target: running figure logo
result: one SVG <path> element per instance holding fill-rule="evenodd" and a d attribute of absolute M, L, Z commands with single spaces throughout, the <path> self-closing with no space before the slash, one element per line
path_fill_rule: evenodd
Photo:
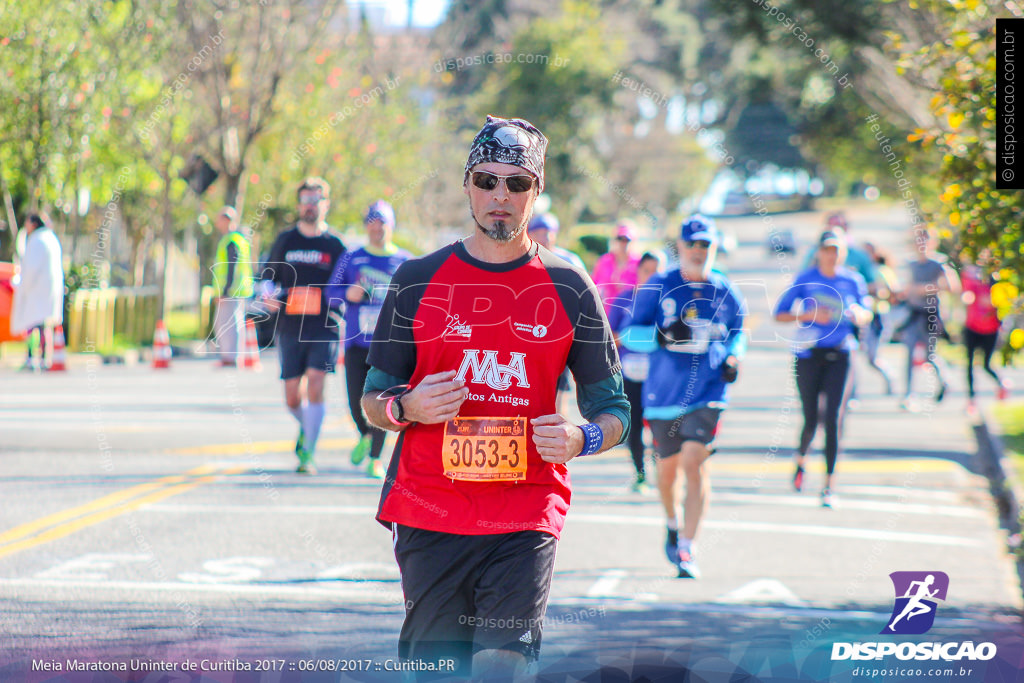
<path fill-rule="evenodd" d="M 896 597 L 891 617 L 888 624 L 880 633 L 909 635 L 925 633 L 932 627 L 936 613 L 937 601 L 945 601 L 948 589 L 949 579 L 946 573 L 938 571 L 921 572 L 904 571 L 891 573 L 890 577 L 893 583 Z"/>

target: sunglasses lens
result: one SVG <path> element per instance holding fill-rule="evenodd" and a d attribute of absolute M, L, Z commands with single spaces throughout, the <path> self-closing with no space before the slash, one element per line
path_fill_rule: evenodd
<path fill-rule="evenodd" d="M 472 175 L 472 183 L 478 188 L 487 191 L 493 190 L 496 186 L 499 179 L 496 175 L 484 172 L 474 172 Z"/>
<path fill-rule="evenodd" d="M 506 186 L 510 193 L 521 193 L 529 191 L 533 186 L 533 180 L 532 176 L 518 175 L 507 177 L 506 180 Z"/>
<path fill-rule="evenodd" d="M 501 179 L 505 180 L 507 190 L 511 193 L 521 193 L 529 191 L 533 187 L 534 181 L 533 176 L 523 175 L 501 176 L 481 171 L 472 173 L 472 181 L 475 187 L 487 191 L 493 190 Z"/>

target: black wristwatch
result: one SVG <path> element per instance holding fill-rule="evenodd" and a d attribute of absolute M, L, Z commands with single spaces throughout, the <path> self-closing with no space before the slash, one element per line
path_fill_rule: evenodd
<path fill-rule="evenodd" d="M 392 404 L 394 409 L 393 412 L 395 419 L 401 422 L 409 422 L 405 418 L 404 412 L 404 408 L 401 403 L 402 394 L 398 396 L 396 396 Z"/>

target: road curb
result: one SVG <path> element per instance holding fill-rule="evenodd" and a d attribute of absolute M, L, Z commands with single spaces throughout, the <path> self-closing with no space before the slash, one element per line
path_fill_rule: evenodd
<path fill-rule="evenodd" d="M 971 426 L 978 444 L 978 458 L 981 472 L 988 479 L 991 494 L 996 504 L 1000 525 L 1007 531 L 1009 551 L 1013 554 L 1018 578 L 1018 585 L 1024 597 L 1024 557 L 1021 553 L 1021 514 L 1020 501 L 1024 499 L 1024 491 L 1007 472 L 1011 466 L 1005 454 L 1001 439 L 990 430 L 984 417 L 978 416 Z"/>

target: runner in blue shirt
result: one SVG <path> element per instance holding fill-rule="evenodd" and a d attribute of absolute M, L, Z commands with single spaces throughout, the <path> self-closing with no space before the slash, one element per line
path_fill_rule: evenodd
<path fill-rule="evenodd" d="M 745 302 L 726 276 L 712 271 L 719 235 L 711 219 L 696 214 L 683 222 L 678 246 L 680 268 L 654 277 L 639 290 L 630 329 L 623 331 L 622 344 L 637 351 L 653 347 L 648 378 L 643 389 L 644 416 L 652 430 L 657 461 L 658 485 L 667 520 L 666 556 L 677 567 L 680 578 L 698 578 L 694 544 L 700 520 L 707 507 L 710 486 L 703 465 L 713 451 L 710 447 L 716 433 L 720 415 L 728 403 L 728 384 L 736 380 L 739 362 L 746 349 L 746 336 L 743 330 Z M 679 503 L 676 482 L 681 472 L 686 486 L 682 529 L 679 525 Z"/>
<path fill-rule="evenodd" d="M 784 292 L 777 304 L 774 316 L 778 322 L 796 322 L 800 324 L 794 344 L 796 382 L 803 408 L 804 424 L 797 452 L 793 486 L 799 492 L 803 486 L 805 457 L 816 431 L 819 417 L 819 397 L 825 395 L 824 413 L 826 477 L 820 503 L 825 507 L 833 507 L 835 501 L 832 489 L 839 444 L 843 394 L 850 366 L 850 355 L 857 345 L 854 329 L 869 323 L 871 318 L 870 305 L 865 282 L 860 275 L 843 267 L 847 248 L 844 236 L 837 230 L 826 230 L 820 237 L 816 265 L 799 274 L 790 288 Z"/>
<path fill-rule="evenodd" d="M 360 434 L 360 439 L 350 457 L 352 463 L 357 466 L 369 455 L 367 473 L 376 478 L 383 478 L 385 470 L 380 460 L 387 432 L 370 425 L 366 420 L 361 407 L 364 383 L 370 367 L 367 362 L 371 340 L 378 316 L 393 275 L 399 265 L 412 256 L 391 242 L 396 219 L 393 208 L 386 201 L 377 201 L 370 205 L 364 219 L 368 240 L 368 245 L 346 254 L 338 261 L 325 292 L 328 300 L 345 300 L 345 366 L 350 412 Z"/>
<path fill-rule="evenodd" d="M 630 403 L 630 415 L 631 429 L 628 441 L 635 472 L 635 478 L 631 488 L 635 493 L 646 493 L 648 490 L 644 459 L 645 449 L 643 438 L 644 427 L 642 398 L 643 392 L 643 383 L 647 380 L 651 354 L 630 350 L 617 341 L 617 346 L 622 366 L 624 390 Z M 629 287 L 609 301 L 608 321 L 612 331 L 617 334 L 624 329 L 635 304 L 637 287 Z M 637 286 L 642 286 L 657 274 L 661 264 L 660 257 L 652 252 L 645 252 L 640 259 L 637 271 Z"/>

